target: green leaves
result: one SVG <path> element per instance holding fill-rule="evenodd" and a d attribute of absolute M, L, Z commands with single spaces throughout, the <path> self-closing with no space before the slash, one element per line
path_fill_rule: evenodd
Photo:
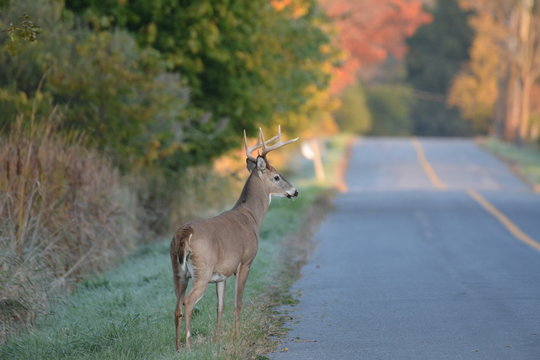
<path fill-rule="evenodd" d="M 2 32 L 6 32 L 8 38 L 6 46 L 6 50 L 13 56 L 17 55 L 18 50 L 23 42 L 32 42 L 37 41 L 38 35 L 41 31 L 41 27 L 34 24 L 29 15 L 25 14 L 18 20 L 20 21 L 16 24 L 10 23 L 10 25 Z"/>
<path fill-rule="evenodd" d="M 432 23 L 420 27 L 414 35 L 406 40 L 410 51 L 406 56 L 407 80 L 418 93 L 419 100 L 414 105 L 411 116 L 414 122 L 414 134 L 423 135 L 464 136 L 471 135 L 471 127 L 460 115 L 456 108 L 447 108 L 446 99 L 453 79 L 463 64 L 469 57 L 468 53 L 473 39 L 474 32 L 468 23 L 468 17 L 472 14 L 460 8 L 456 0 L 438 0 L 431 11 L 434 19 Z"/>
<path fill-rule="evenodd" d="M 212 114 L 205 126 L 200 126 L 195 120 L 193 128 L 210 136 L 223 120 L 227 118 L 227 127 L 214 139 L 216 146 L 207 143 L 203 148 L 190 143 L 190 158 L 209 159 L 234 146 L 239 145 L 239 135 L 244 128 L 251 134 L 260 126 L 268 126 L 279 119 L 284 119 L 299 111 L 310 100 L 304 96 L 304 89 L 313 84 L 320 88 L 327 87 L 328 77 L 322 69 L 324 63 L 330 55 L 320 52 L 321 47 L 329 44 L 329 39 L 320 27 L 321 19 L 316 10 L 316 1 L 308 0 L 301 2 L 306 9 L 302 16 L 292 16 L 290 10 L 276 11 L 267 0 L 205 0 L 189 1 L 158 0 L 150 2 L 143 0 L 132 0 L 128 2 L 112 2 L 104 6 L 102 1 L 92 0 L 67 0 L 66 6 L 81 15 L 90 23 L 97 23 L 96 18 L 107 17 L 111 24 L 128 30 L 135 36 L 140 46 L 150 46 L 159 52 L 168 65 L 168 69 L 181 74 L 192 91 L 189 107 L 194 114 Z"/>
<path fill-rule="evenodd" d="M 327 88 L 330 73 L 328 67 L 333 54 L 314 0 L 300 0 L 277 10 L 266 0 L 129 0 L 66 0 L 65 4 L 52 0 L 21 0 L 11 3 L 0 16 L 0 27 L 26 8 L 30 16 L 20 27 L 10 27 L 10 34 L 33 40 L 41 28 L 40 40 L 31 46 L 21 47 L 16 58 L 0 53 L 0 106 L 10 111 L 0 115 L 0 125 L 8 125 L 17 115 L 46 119 L 54 108 L 63 130 L 83 132 L 89 143 L 112 155 L 116 162 L 124 167 L 156 165 L 173 171 L 208 162 L 233 147 L 239 146 L 243 128 L 251 135 L 259 128 L 281 123 L 291 132 L 306 128 L 312 111 L 319 109 L 329 101 L 320 94 Z"/>

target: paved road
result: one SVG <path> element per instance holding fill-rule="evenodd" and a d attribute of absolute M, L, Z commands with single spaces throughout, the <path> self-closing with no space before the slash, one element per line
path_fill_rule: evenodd
<path fill-rule="evenodd" d="M 416 359 L 453 359 L 540 359 L 540 251 L 527 244 L 525 240 L 540 242 L 540 195 L 533 193 L 500 162 L 468 140 L 426 139 L 363 139 L 355 146 L 347 174 L 349 192 L 336 197 L 335 209 L 322 224 L 315 238 L 317 249 L 303 269 L 302 276 L 292 289 L 299 294 L 300 303 L 288 310 L 293 320 L 286 326 L 292 329 L 279 348 L 289 350 L 270 354 L 271 359 Z"/>

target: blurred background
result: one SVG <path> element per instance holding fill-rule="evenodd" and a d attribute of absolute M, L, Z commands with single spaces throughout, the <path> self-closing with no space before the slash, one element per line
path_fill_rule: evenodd
<path fill-rule="evenodd" d="M 211 214 L 232 204 L 245 178 L 242 131 L 253 137 L 261 126 L 271 137 L 279 123 L 288 138 L 322 139 L 342 133 L 366 136 L 488 136 L 521 146 L 536 147 L 540 139 L 540 4 L 533 0 L 151 0 L 0 0 L 0 250 L 2 299 L 20 299 L 3 305 L 26 310 L 17 312 L 17 321 L 30 324 L 45 305 L 50 281 L 62 288 L 86 274 L 108 268 L 136 247 L 170 233 L 178 225 L 193 217 Z M 275 164 L 285 164 L 287 154 L 274 157 Z M 284 172 L 295 176 L 295 165 Z"/>

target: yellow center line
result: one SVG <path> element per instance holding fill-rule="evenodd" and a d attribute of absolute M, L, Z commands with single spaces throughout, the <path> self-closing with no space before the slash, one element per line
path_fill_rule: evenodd
<path fill-rule="evenodd" d="M 413 138 L 411 141 L 414 148 L 416 152 L 417 158 L 424 172 L 432 184 L 439 190 L 446 190 L 447 186 L 442 181 L 435 172 L 425 157 L 425 153 L 422 146 L 420 142 L 417 138 Z"/>
<path fill-rule="evenodd" d="M 526 234 L 520 229 L 500 211 L 492 204 L 477 192 L 471 189 L 470 188 L 467 192 L 469 196 L 482 206 L 485 210 L 491 214 L 516 238 L 539 251 L 540 251 L 540 244 Z"/>
<path fill-rule="evenodd" d="M 507 217 L 492 204 L 477 192 L 469 188 L 467 192 L 469 196 L 479 204 L 488 212 L 496 218 L 514 237 L 537 250 L 540 251 L 540 243 L 536 241 L 526 234 Z M 422 146 L 419 140 L 415 138 L 411 140 L 419 162 L 428 178 L 435 187 L 440 190 L 446 190 L 447 186 L 441 180 L 437 175 L 427 160 Z"/>

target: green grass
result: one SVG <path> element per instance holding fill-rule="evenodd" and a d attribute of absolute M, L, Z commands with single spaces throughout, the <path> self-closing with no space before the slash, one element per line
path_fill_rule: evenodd
<path fill-rule="evenodd" d="M 493 153 L 511 164 L 518 172 L 522 176 L 536 189 L 540 190 L 540 149 L 537 147 L 522 147 L 512 144 L 503 142 L 494 138 L 490 138 L 482 142 L 482 145 Z"/>

